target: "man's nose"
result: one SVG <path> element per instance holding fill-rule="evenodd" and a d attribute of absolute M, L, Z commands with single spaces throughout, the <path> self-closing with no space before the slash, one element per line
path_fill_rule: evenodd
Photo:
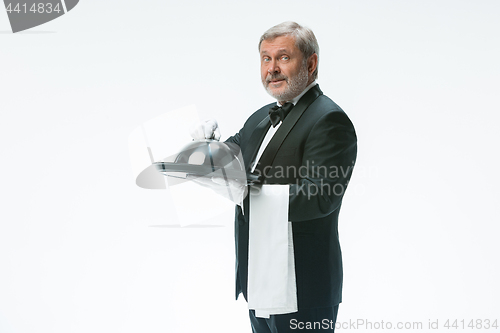
<path fill-rule="evenodd" d="M 281 72 L 280 71 L 280 69 L 277 63 L 273 60 L 274 61 L 270 62 L 268 69 L 268 73 L 272 74 Z"/>

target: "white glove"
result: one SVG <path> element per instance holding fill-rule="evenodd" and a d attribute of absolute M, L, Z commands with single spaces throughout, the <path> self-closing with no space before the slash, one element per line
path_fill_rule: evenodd
<path fill-rule="evenodd" d="M 191 128 L 190 134 L 193 138 L 195 140 L 213 139 L 214 140 L 219 141 L 220 137 L 220 133 L 216 119 L 210 119 L 195 123 Z"/>

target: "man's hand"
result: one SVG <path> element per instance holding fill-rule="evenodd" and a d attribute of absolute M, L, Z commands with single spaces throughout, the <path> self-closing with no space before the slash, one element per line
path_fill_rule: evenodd
<path fill-rule="evenodd" d="M 207 120 L 195 123 L 191 128 L 190 133 L 194 140 L 202 140 L 209 139 L 219 141 L 220 137 L 220 133 L 216 119 L 209 119 Z"/>

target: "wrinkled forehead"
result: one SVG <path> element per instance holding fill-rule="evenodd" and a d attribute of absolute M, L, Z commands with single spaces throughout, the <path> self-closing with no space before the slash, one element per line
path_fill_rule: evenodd
<path fill-rule="evenodd" d="M 289 52 L 295 52 L 300 51 L 296 45 L 296 41 L 294 36 L 290 35 L 283 35 L 285 36 L 280 36 L 263 40 L 260 46 L 259 51 L 262 55 L 270 52 L 282 51 Z"/>

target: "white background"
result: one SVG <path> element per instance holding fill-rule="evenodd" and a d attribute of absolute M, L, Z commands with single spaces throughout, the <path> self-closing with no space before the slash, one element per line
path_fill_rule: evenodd
<path fill-rule="evenodd" d="M 285 20 L 294 20 L 313 29 L 321 46 L 318 81 L 323 91 L 346 111 L 356 127 L 359 142 L 358 161 L 340 214 L 340 232 L 344 261 L 344 292 L 338 322 L 361 319 L 377 322 L 424 322 L 439 320 L 440 329 L 447 319 L 500 319 L 499 271 L 499 115 L 500 4 L 497 0 L 341 1 L 178 1 L 82 0 L 71 12 L 51 22 L 22 33 L 11 34 L 6 12 L 0 10 L 0 317 L 0 333 L 53 332 L 250 332 L 245 301 L 234 302 L 234 249 L 231 211 L 224 214 L 225 228 L 167 228 L 174 214 L 166 192 L 136 188 L 129 161 L 128 134 L 146 120 L 186 105 L 196 104 L 201 116 L 219 119 L 223 140 L 236 132 L 252 112 L 272 100 L 260 85 L 257 41 L 264 30 Z"/>

